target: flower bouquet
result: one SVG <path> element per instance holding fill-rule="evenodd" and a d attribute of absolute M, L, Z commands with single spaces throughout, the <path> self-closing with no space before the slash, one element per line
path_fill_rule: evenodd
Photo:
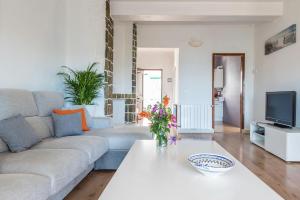
<path fill-rule="evenodd" d="M 170 134 L 172 128 L 176 128 L 177 126 L 177 122 L 176 117 L 172 114 L 172 110 L 169 106 L 169 102 L 170 100 L 168 96 L 165 96 L 162 103 L 158 103 L 154 105 L 150 105 L 148 106 L 146 111 L 139 113 L 140 118 L 146 118 L 151 122 L 150 126 L 150 130 L 156 140 L 159 147 L 166 147 L 168 143 L 168 139 L 169 139 L 171 144 L 176 144 L 176 139 L 177 139 L 176 135 L 171 136 Z"/>

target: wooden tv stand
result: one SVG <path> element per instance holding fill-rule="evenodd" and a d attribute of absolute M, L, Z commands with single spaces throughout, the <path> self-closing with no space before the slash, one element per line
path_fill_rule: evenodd
<path fill-rule="evenodd" d="M 268 124 L 252 122 L 250 126 L 250 142 L 259 146 L 269 152 L 288 162 L 300 162 L 300 128 L 281 128 Z M 265 135 L 258 134 L 257 132 L 258 126 L 265 128 Z"/>

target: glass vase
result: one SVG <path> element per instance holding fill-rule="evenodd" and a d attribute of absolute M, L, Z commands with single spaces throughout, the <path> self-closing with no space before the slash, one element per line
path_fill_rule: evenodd
<path fill-rule="evenodd" d="M 156 134 L 156 139 L 157 147 L 162 147 L 160 148 L 167 147 L 168 142 L 167 135 L 164 133 L 158 133 L 160 134 Z"/>

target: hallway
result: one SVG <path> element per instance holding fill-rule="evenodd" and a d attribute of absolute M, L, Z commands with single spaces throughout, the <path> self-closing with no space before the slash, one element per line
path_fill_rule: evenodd
<path fill-rule="evenodd" d="M 241 132 L 239 127 L 236 127 L 232 125 L 226 123 L 220 122 L 216 122 L 215 127 L 215 133 L 239 133 Z"/>

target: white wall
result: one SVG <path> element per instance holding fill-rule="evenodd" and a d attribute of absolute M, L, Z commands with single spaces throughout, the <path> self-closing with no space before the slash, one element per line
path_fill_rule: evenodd
<path fill-rule="evenodd" d="M 149 25 L 138 25 L 138 47 L 167 48 L 179 48 L 179 91 L 178 102 L 181 104 L 211 104 L 212 99 L 212 54 L 224 52 L 246 53 L 245 102 L 245 125 L 247 129 L 252 116 L 253 86 L 253 76 L 252 72 L 254 67 L 254 54 L 253 50 L 254 42 L 254 28 L 250 25 Z M 195 38 L 204 42 L 203 46 L 199 48 L 193 48 L 188 45 L 189 38 Z"/>
<path fill-rule="evenodd" d="M 132 50 L 133 28 L 133 22 L 122 22 L 114 21 L 114 56 L 113 60 L 114 64 L 113 79 L 113 93 L 132 94 Z"/>
<path fill-rule="evenodd" d="M 175 65 L 175 49 L 138 49 L 137 60 L 137 68 L 146 69 L 162 69 L 163 71 L 162 90 L 162 94 L 163 96 L 167 95 L 171 98 L 171 103 L 174 103 L 174 96 L 176 72 Z M 172 78 L 172 82 L 168 82 L 168 78 Z"/>
<path fill-rule="evenodd" d="M 299 60 L 300 44 L 298 41 L 297 43 L 285 48 L 266 56 L 264 54 L 264 45 L 266 40 L 286 28 L 295 23 L 299 26 L 300 24 L 300 15 L 299 11 L 300 5 L 300 0 L 284 0 L 284 16 L 271 23 L 256 25 L 255 30 L 255 48 L 256 64 L 255 76 L 254 115 L 254 120 L 264 120 L 265 114 L 265 91 L 278 91 L 293 90 L 297 91 L 297 121 L 296 125 L 300 127 L 300 86 L 299 82 L 300 78 L 300 67 Z M 297 29 L 297 39 L 300 38 L 300 31 Z"/>
<path fill-rule="evenodd" d="M 113 101 L 113 124 L 116 125 L 121 125 L 125 123 L 125 100 L 123 99 L 118 99 Z"/>
<path fill-rule="evenodd" d="M 72 68 L 77 69 L 85 69 L 87 65 L 94 62 L 99 62 L 98 71 L 104 73 L 105 57 L 105 0 L 66 0 L 66 12 L 65 16 L 66 24 L 65 45 L 66 49 L 65 54 L 65 61 L 66 65 Z M 94 101 L 99 105 L 96 115 L 100 116 L 104 116 L 104 95 L 102 90 L 100 97 Z"/>
<path fill-rule="evenodd" d="M 103 71 L 105 63 L 105 0 L 66 0 L 66 64 L 72 66 L 81 68 L 92 62 L 98 62 L 102 67 L 102 71 Z"/>
<path fill-rule="evenodd" d="M 58 78 L 56 74 L 60 66 L 64 64 L 65 54 L 65 26 L 64 22 L 65 2 L 60 0 L 29 0 L 25 1 L 21 0 L 1 0 L 0 3 L 0 75 L 0 88 L 15 88 L 35 90 L 62 90 Z"/>
<path fill-rule="evenodd" d="M 62 82 L 56 75 L 62 65 L 67 65 L 76 69 L 82 69 L 92 62 L 98 62 L 103 66 L 105 59 L 105 0 L 42 0 L 0 0 L 0 88 L 15 88 L 33 90 L 48 90 L 63 91 L 63 86 Z M 103 113 L 103 98 L 96 100 L 101 106 L 99 115 Z M 98 69 L 102 71 L 104 67 Z"/>
<path fill-rule="evenodd" d="M 113 68 L 113 93 L 130 94 L 132 93 L 132 50 L 133 28 L 133 22 L 122 22 L 114 21 L 114 37 L 113 46 L 114 50 L 113 63 L 114 63 Z M 125 123 L 125 100 L 113 100 L 113 120 L 114 124 L 121 124 Z"/>

